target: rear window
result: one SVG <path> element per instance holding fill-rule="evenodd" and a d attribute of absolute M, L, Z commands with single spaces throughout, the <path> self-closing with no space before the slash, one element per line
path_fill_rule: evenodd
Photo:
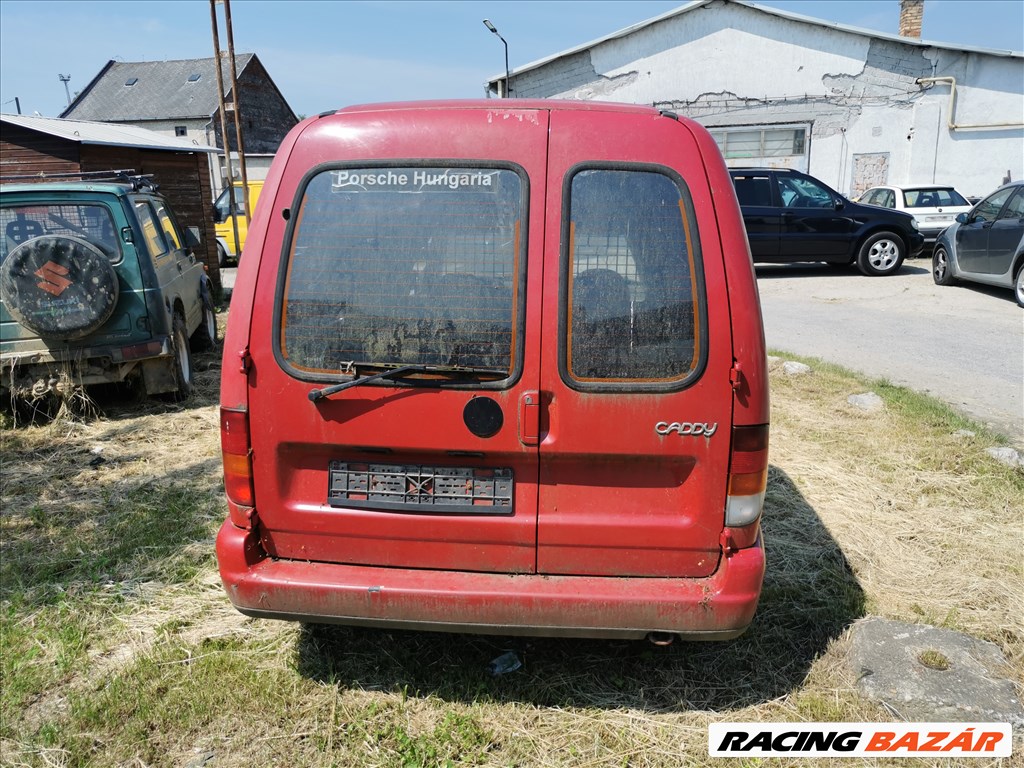
<path fill-rule="evenodd" d="M 907 189 L 903 191 L 906 208 L 923 208 L 947 206 L 970 206 L 969 202 L 953 188 L 944 188 L 938 189 L 930 188 L 928 189 Z"/>
<path fill-rule="evenodd" d="M 512 168 L 414 166 L 329 169 L 317 173 L 308 181 L 296 210 L 280 306 L 280 352 L 285 364 L 300 374 L 347 373 L 353 364 L 382 365 L 421 364 L 492 369 L 510 377 L 515 372 L 521 340 L 517 332 L 522 310 L 524 175 Z"/>
<path fill-rule="evenodd" d="M 565 292 L 561 365 L 568 384 L 578 389 L 618 388 L 632 390 L 655 389 L 678 386 L 696 374 L 702 362 L 705 342 L 702 276 L 692 206 L 682 178 L 668 171 L 608 169 L 584 169 L 571 176 L 566 206 L 569 231 L 563 261 Z"/>
<path fill-rule="evenodd" d="M 96 246 L 113 262 L 119 261 L 121 255 L 118 236 L 110 210 L 105 205 L 93 204 L 52 203 L 4 207 L 0 211 L 0 225 L 4 234 L 3 241 L 0 245 L 0 258 L 5 258 L 9 251 L 27 240 L 45 235 L 56 236 L 71 236 L 86 240 Z"/>

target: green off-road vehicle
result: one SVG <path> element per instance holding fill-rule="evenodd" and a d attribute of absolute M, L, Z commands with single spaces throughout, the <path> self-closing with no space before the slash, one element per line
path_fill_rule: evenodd
<path fill-rule="evenodd" d="M 135 379 L 148 395 L 163 394 L 179 400 L 189 396 L 193 385 L 192 349 L 210 348 L 216 343 L 217 328 L 209 278 L 193 251 L 199 244 L 198 228 L 180 229 L 168 204 L 148 179 L 135 176 L 120 182 L 67 181 L 0 185 L 0 397 L 33 401 L 53 396 L 66 397 L 77 387 Z"/>

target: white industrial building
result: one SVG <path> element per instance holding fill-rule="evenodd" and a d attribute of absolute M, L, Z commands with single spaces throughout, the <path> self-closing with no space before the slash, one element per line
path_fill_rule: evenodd
<path fill-rule="evenodd" d="M 969 196 L 984 196 L 1006 180 L 1024 177 L 1024 53 L 966 47 L 920 40 L 923 0 L 902 0 L 899 36 L 838 24 L 736 0 L 699 0 L 601 39 L 512 70 L 507 85 L 504 73 L 487 82 L 487 95 L 509 95 L 514 98 L 563 98 L 647 104 L 696 119 L 713 133 L 730 166 L 782 166 L 803 169 L 851 197 L 876 184 L 952 183 Z"/>

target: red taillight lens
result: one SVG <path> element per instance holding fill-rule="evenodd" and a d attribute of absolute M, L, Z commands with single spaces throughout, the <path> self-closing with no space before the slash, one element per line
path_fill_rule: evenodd
<path fill-rule="evenodd" d="M 752 426 L 734 426 L 732 434 L 732 445 L 725 524 L 730 527 L 742 527 L 752 524 L 759 519 L 763 505 L 767 482 L 769 425 Z"/>
<path fill-rule="evenodd" d="M 254 507 L 254 499 L 248 415 L 247 410 L 220 409 L 222 451 L 226 494 L 231 502 L 240 506 Z"/>

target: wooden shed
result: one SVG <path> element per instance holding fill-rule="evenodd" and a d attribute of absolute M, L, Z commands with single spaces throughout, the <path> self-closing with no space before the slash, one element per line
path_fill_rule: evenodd
<path fill-rule="evenodd" d="M 66 173 L 70 179 L 75 174 L 131 169 L 134 173 L 150 175 L 159 186 L 159 191 L 170 203 L 182 227 L 198 226 L 203 238 L 203 258 L 211 278 L 219 288 L 220 283 L 207 155 L 218 149 L 162 135 L 138 127 L 44 117 L 0 114 L 0 182 L 55 181 Z"/>

